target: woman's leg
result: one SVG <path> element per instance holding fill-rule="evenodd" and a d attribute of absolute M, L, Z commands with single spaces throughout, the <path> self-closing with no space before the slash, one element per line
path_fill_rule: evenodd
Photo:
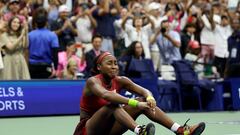
<path fill-rule="evenodd" d="M 154 114 L 151 110 L 141 110 L 137 108 L 135 108 L 131 107 L 127 105 L 123 107 L 130 116 L 135 120 L 137 119 L 137 118 L 140 114 L 144 114 L 150 119 L 153 121 L 158 123 L 169 129 L 171 128 L 171 127 L 174 123 L 161 109 L 157 108 L 156 109 Z M 127 131 L 127 128 L 123 126 L 119 122 L 115 122 L 113 127 L 110 133 L 110 135 L 118 135 L 122 134 Z M 145 101 L 145 99 L 143 98 L 139 98 L 136 100 L 141 101 Z"/>
<path fill-rule="evenodd" d="M 134 130 L 137 125 L 133 119 L 128 114 L 123 108 L 115 105 L 107 105 L 98 110 L 87 122 L 86 124 L 86 128 L 88 135 L 107 134 L 111 131 L 108 129 L 111 129 L 115 121 L 117 121 L 123 125 L 125 125 L 126 128 L 131 130 L 134 131 Z"/>
<path fill-rule="evenodd" d="M 151 120 L 161 125 L 162 125 L 167 128 L 172 130 L 172 126 L 175 124 L 172 119 L 168 116 L 167 116 L 165 112 L 163 112 L 160 108 L 156 107 L 155 112 L 154 114 L 151 110 L 142 110 L 125 105 L 124 108 L 129 115 L 134 119 L 136 119 L 140 114 L 144 114 L 145 115 Z M 127 131 L 127 128 L 123 126 L 118 122 L 115 122 L 110 133 L 110 135 L 120 135 Z M 204 130 L 205 126 L 205 124 L 201 123 L 190 127 L 190 133 L 195 133 L 195 131 L 198 133 L 200 133 Z M 136 100 L 143 101 L 146 99 L 142 98 L 140 98 Z M 178 128 L 173 129 L 175 130 L 176 133 Z M 180 126 L 181 125 L 177 126 L 180 127 Z M 200 134 L 196 134 L 198 135 Z M 183 130 L 184 132 L 184 129 Z"/>
<path fill-rule="evenodd" d="M 124 126 L 117 121 L 116 121 L 113 126 L 111 130 L 110 135 L 121 135 L 129 129 L 125 126 Z M 128 114 L 128 115 L 132 117 L 132 119 L 136 120 L 139 115 L 142 114 L 142 110 L 140 110 L 136 108 L 131 107 L 127 105 L 126 104 L 123 108 Z"/>
<path fill-rule="evenodd" d="M 170 117 L 166 115 L 167 114 L 160 109 L 161 108 L 156 107 L 155 112 L 154 114 L 151 110 L 147 110 L 143 112 L 148 118 L 155 122 L 160 124 L 176 133 L 178 135 L 199 135 L 204 131 L 205 127 L 205 123 L 203 122 L 200 123 L 195 125 L 191 126 L 186 125 L 186 123 L 182 126 L 181 126 L 178 124 L 173 122 L 173 121 Z"/>

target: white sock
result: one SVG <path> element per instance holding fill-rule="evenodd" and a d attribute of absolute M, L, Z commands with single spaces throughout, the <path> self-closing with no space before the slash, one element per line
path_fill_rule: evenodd
<path fill-rule="evenodd" d="M 134 133 L 139 134 L 140 127 L 141 126 L 137 125 L 134 130 Z"/>
<path fill-rule="evenodd" d="M 178 123 L 174 123 L 171 128 L 171 131 L 176 132 L 180 126 Z"/>

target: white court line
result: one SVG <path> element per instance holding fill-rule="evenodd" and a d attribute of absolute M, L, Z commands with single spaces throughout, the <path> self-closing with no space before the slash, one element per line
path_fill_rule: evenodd
<path fill-rule="evenodd" d="M 221 124 L 234 125 L 240 125 L 240 121 L 221 121 L 219 122 L 205 122 L 208 124 Z M 239 133 L 238 135 L 240 135 Z"/>

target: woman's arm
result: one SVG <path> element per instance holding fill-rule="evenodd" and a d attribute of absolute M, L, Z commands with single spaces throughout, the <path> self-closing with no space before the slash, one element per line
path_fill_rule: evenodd
<path fill-rule="evenodd" d="M 155 108 L 155 106 L 148 102 L 140 102 L 134 99 L 130 99 L 123 96 L 114 91 L 109 91 L 105 89 L 105 88 L 101 86 L 101 82 L 95 78 L 93 77 L 92 77 L 88 79 L 86 83 L 86 89 L 88 90 L 95 95 L 97 95 L 99 97 L 111 102 L 116 103 L 122 104 L 126 104 L 132 107 L 136 107 L 143 110 L 148 109 L 150 109 L 153 105 Z"/>
<path fill-rule="evenodd" d="M 102 16 L 109 13 L 110 11 L 109 5 L 110 1 L 110 0 L 103 0 L 104 4 L 103 2 L 103 7 L 100 7 L 99 12 L 98 10 L 98 15 L 101 16 Z"/>
<path fill-rule="evenodd" d="M 167 38 L 174 46 L 179 48 L 180 46 L 181 48 L 181 42 L 178 41 L 171 36 L 167 33 L 163 34 L 163 36 Z"/>
<path fill-rule="evenodd" d="M 157 38 L 161 32 L 161 28 L 157 29 L 155 33 L 150 36 L 150 45 L 151 45 L 156 42 Z"/>
<path fill-rule="evenodd" d="M 24 33 L 23 31 L 20 36 L 19 36 L 15 42 L 8 41 L 10 40 L 6 37 L 7 39 L 6 40 L 6 44 L 5 45 L 6 49 L 11 50 L 13 50 L 23 41 Z"/>
<path fill-rule="evenodd" d="M 90 92 L 99 97 L 111 102 L 123 104 L 128 104 L 129 99 L 123 96 L 122 96 L 116 92 L 106 90 L 104 87 L 103 88 L 100 81 L 93 77 L 92 77 L 88 79 L 86 83 L 86 87 Z"/>
<path fill-rule="evenodd" d="M 155 29 L 155 25 L 153 20 L 150 18 L 149 14 L 145 14 L 146 17 L 148 21 L 151 25 L 151 29 L 154 30 Z"/>
<path fill-rule="evenodd" d="M 92 28 L 96 28 L 97 26 L 97 22 L 93 16 L 92 17 L 92 12 L 90 10 L 86 10 L 84 13 L 87 15 L 90 20 Z"/>
<path fill-rule="evenodd" d="M 146 98 L 149 96 L 152 96 L 152 93 L 148 90 L 142 87 L 137 84 L 136 84 L 129 79 L 130 78 L 124 77 L 120 77 L 119 76 L 118 81 L 121 85 L 122 87 L 127 89 L 129 91 L 140 95 Z"/>
<path fill-rule="evenodd" d="M 128 19 L 129 16 L 130 18 L 131 14 L 132 13 L 128 12 L 127 15 L 122 18 L 122 22 L 121 26 L 124 31 L 125 29 L 125 25 Z"/>
<path fill-rule="evenodd" d="M 118 77 L 118 81 L 121 85 L 122 87 L 127 89 L 127 90 L 131 92 L 136 93 L 144 97 L 145 98 L 147 103 L 150 107 L 153 112 L 155 112 L 156 102 L 151 92 L 148 90 L 136 84 L 126 77 Z"/>
<path fill-rule="evenodd" d="M 24 23 L 24 30 L 23 43 L 23 48 L 27 48 L 29 43 L 28 36 L 28 26 L 27 21 L 25 25 Z"/>

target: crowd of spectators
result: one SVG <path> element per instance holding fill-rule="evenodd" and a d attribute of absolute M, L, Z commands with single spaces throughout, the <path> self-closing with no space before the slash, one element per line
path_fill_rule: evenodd
<path fill-rule="evenodd" d="M 99 55 L 102 51 L 107 51 L 116 56 L 119 60 L 121 74 L 125 73 L 127 65 L 131 59 L 150 59 L 153 61 L 154 69 L 159 76 L 163 76 L 166 69 L 172 69 L 171 63 L 176 60 L 186 59 L 194 62 L 194 68 L 200 77 L 240 77 L 240 55 L 240 2 L 237 0 L 0 0 L 0 80 L 7 80 L 30 79 L 48 79 L 52 78 L 67 79 L 77 79 L 80 72 L 82 77 L 87 77 L 91 75 L 91 71 L 93 59 Z"/>

